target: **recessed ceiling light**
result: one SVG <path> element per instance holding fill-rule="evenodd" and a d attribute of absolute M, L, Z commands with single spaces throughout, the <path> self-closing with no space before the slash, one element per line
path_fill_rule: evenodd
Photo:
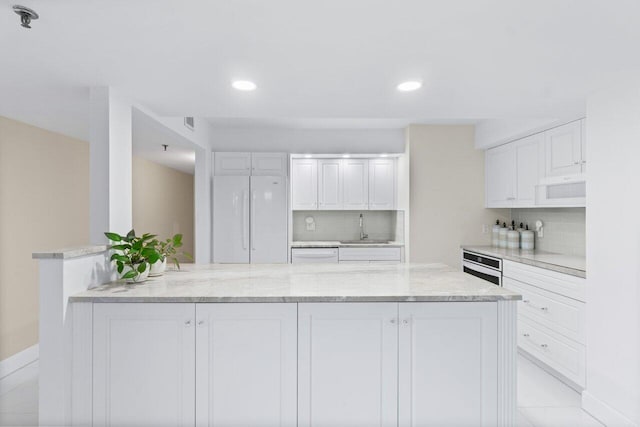
<path fill-rule="evenodd" d="M 341 157 L 346 158 L 350 158 L 350 155 L 348 154 L 343 154 L 343 156 Z"/>
<path fill-rule="evenodd" d="M 402 92 L 406 92 L 413 91 L 420 89 L 422 86 L 422 82 L 418 81 L 408 81 L 400 83 L 397 87 L 397 90 Z"/>
<path fill-rule="evenodd" d="M 254 82 L 246 80 L 237 80 L 232 82 L 232 87 L 236 89 L 236 90 L 245 91 L 251 91 L 256 90 L 257 86 Z"/>

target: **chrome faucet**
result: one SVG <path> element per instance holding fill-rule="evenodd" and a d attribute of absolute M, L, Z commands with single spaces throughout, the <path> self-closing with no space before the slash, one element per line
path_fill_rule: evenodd
<path fill-rule="evenodd" d="M 359 218 L 360 237 L 360 240 L 363 240 L 368 238 L 368 234 L 364 233 L 363 222 L 364 222 L 363 215 L 364 214 L 360 213 Z"/>

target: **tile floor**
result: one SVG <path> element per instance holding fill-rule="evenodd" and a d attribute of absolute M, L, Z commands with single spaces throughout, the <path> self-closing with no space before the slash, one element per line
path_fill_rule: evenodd
<path fill-rule="evenodd" d="M 528 360 L 520 356 L 518 361 L 519 365 L 518 370 L 518 427 L 602 427 L 602 425 L 580 408 L 580 395 L 550 375 Z M 0 380 L 0 426 L 37 426 L 38 378 L 38 361 Z"/>

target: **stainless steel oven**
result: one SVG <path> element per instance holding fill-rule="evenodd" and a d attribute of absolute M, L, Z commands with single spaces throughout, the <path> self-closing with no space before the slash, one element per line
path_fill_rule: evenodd
<path fill-rule="evenodd" d="M 462 250 L 463 258 L 462 263 L 464 272 L 490 282 L 498 286 L 502 286 L 502 259 L 480 254 L 466 250 Z"/>

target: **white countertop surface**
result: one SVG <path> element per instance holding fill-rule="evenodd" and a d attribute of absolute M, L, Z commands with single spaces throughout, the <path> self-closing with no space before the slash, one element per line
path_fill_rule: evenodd
<path fill-rule="evenodd" d="M 364 302 L 439 301 L 492 301 L 521 299 L 520 295 L 442 264 L 404 264 L 388 265 L 324 264 L 234 265 L 228 264 L 192 265 L 186 264 L 181 271 L 167 271 L 164 276 L 150 279 L 144 283 L 132 285 L 116 282 L 74 295 L 69 300 L 73 302 L 87 301 L 96 302 Z"/>
<path fill-rule="evenodd" d="M 295 241 L 291 243 L 291 248 L 321 248 L 344 247 L 401 247 L 405 245 L 402 242 L 392 241 L 385 243 L 369 243 L 365 241 L 362 243 L 345 243 L 338 241 Z"/>
<path fill-rule="evenodd" d="M 485 246 L 463 245 L 461 248 L 467 250 L 481 254 L 487 255 L 522 263 L 584 278 L 586 277 L 586 257 L 567 255 L 541 251 L 529 251 L 499 248 L 491 246 Z"/>

